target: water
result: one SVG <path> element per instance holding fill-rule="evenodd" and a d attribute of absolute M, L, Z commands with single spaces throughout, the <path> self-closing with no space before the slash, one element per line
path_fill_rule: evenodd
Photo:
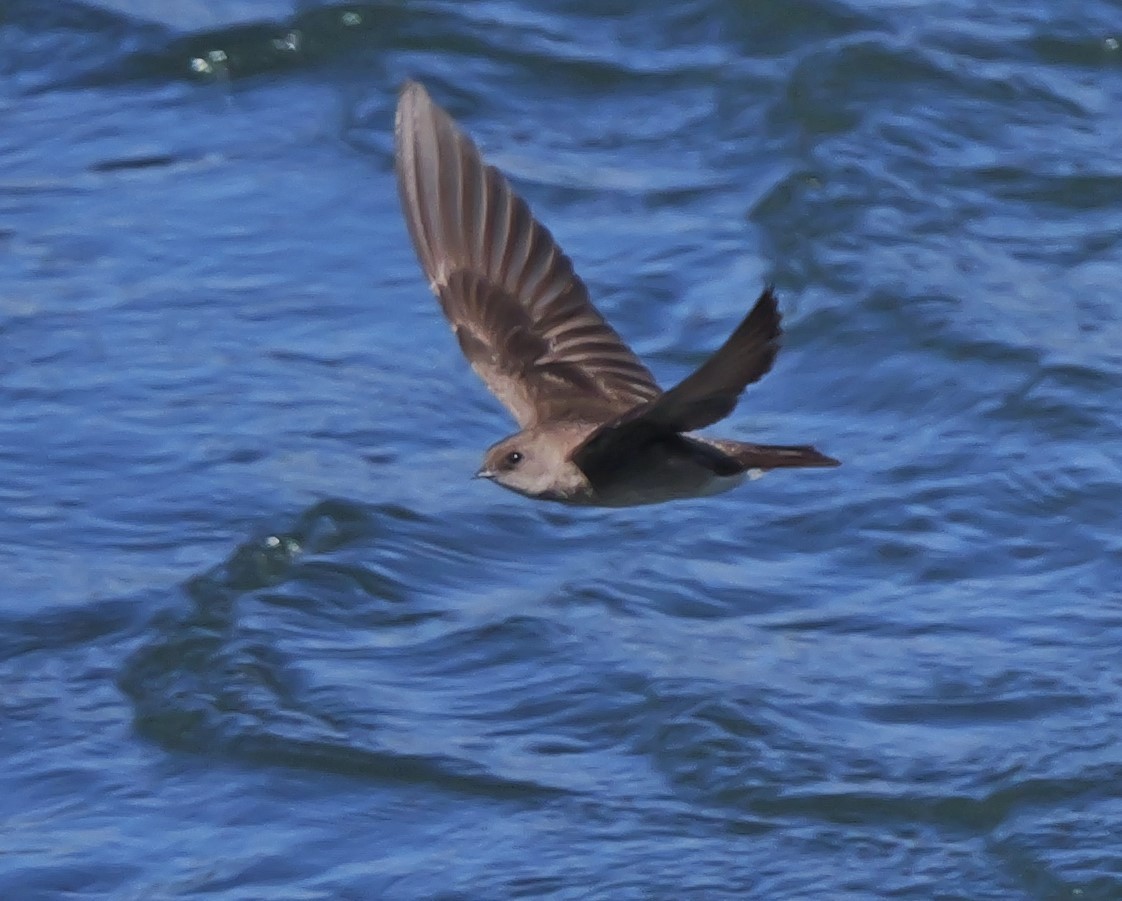
<path fill-rule="evenodd" d="M 281 3 L 45 5 L 31 0 L 0 5 L 0 723 L 0 897 L 11 898 L 1106 898 L 1122 897 L 1122 547 L 1117 526 L 1122 499 L 1122 156 L 1122 10 L 1106 0 L 1042 5 L 880 2 L 623 4 L 415 3 L 290 8 Z M 727 335 L 767 280 L 778 285 L 787 337 L 778 365 L 723 428 L 732 437 L 815 445 L 845 462 L 838 471 L 777 473 L 718 498 L 635 510 L 592 511 L 537 505 L 470 479 L 482 451 L 511 424 L 467 368 L 422 281 L 399 215 L 391 171 L 390 123 L 398 84 L 420 78 L 515 179 L 573 258 L 606 314 L 666 384 L 684 375 Z"/>

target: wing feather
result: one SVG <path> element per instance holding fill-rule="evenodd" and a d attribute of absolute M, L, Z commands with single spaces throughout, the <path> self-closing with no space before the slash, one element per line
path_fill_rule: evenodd
<path fill-rule="evenodd" d="M 396 117 L 396 172 L 406 222 L 421 265 L 471 365 L 523 428 L 562 418 L 611 419 L 662 394 L 652 375 L 594 308 L 569 259 L 498 170 L 485 164 L 475 145 L 417 82 L 408 82 L 402 90 Z"/>
<path fill-rule="evenodd" d="M 725 343 L 696 370 L 677 385 L 645 405 L 636 407 L 598 428 L 573 452 L 573 459 L 590 478 L 607 461 L 626 458 L 648 443 L 704 427 L 722 419 L 732 412 L 746 386 L 758 380 L 770 370 L 778 353 L 781 334 L 781 318 L 773 290 L 769 287 L 762 292 L 751 310 Z"/>

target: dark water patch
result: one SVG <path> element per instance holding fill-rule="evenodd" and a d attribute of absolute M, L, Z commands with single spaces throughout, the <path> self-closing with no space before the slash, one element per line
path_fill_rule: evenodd
<path fill-rule="evenodd" d="M 250 23 L 187 35 L 173 40 L 157 52 L 133 56 L 124 63 L 125 72 L 134 77 L 173 77 L 208 82 L 223 82 L 270 73 L 313 68 L 352 52 L 374 52 L 405 39 L 403 10 L 389 4 L 343 4 L 306 10 L 284 21 Z"/>
<path fill-rule="evenodd" d="M 746 56 L 755 57 L 762 56 L 783 57 L 807 47 L 827 43 L 838 36 L 862 32 L 877 27 L 877 21 L 874 16 L 849 4 L 820 0 L 814 0 L 793 10 L 779 3 L 747 4 L 733 3 L 720 8 L 728 18 L 727 30 L 723 32 L 728 39 L 736 41 Z"/>
<path fill-rule="evenodd" d="M 508 783 L 512 791 L 565 790 L 563 783 L 551 784 L 547 767 L 535 776 L 536 760 L 604 743 L 587 732 L 599 728 L 600 686 L 569 656 L 582 654 L 580 646 L 533 614 L 463 625 L 444 597 L 455 586 L 479 583 L 466 574 L 488 558 L 486 549 L 457 550 L 433 544 L 435 522 L 391 507 L 368 510 L 330 501 L 306 512 L 292 529 L 243 545 L 225 564 L 187 584 L 191 613 L 166 617 L 129 661 L 119 682 L 136 707 L 136 727 L 145 735 L 167 747 L 383 779 L 425 779 L 455 791 L 470 783 L 482 790 Z M 508 748 L 488 763 L 510 728 L 529 741 L 520 753 Z M 567 685 L 563 704 L 541 700 L 560 685 Z M 435 736 L 455 727 L 443 753 Z M 428 554 L 432 570 L 416 567 L 417 554 Z M 532 659 L 544 668 L 539 675 L 526 663 Z M 419 755 L 413 748 L 419 742 L 431 751 Z M 432 715 L 448 721 L 442 726 L 426 719 Z M 583 713 L 582 693 L 592 705 Z M 503 761 L 516 765 L 505 773 Z"/>
<path fill-rule="evenodd" d="M 1112 69 L 1117 70 L 1122 64 L 1122 30 L 1109 15 L 1101 15 L 1101 10 L 1109 10 L 1109 4 L 1096 4 L 1096 9 L 1101 8 L 1098 23 L 1083 18 L 1077 23 L 1071 23 L 1067 29 L 1057 29 L 1051 33 L 1035 34 L 1029 40 L 1028 45 L 1043 64 L 1057 64 L 1085 69 L 1093 72 Z"/>
<path fill-rule="evenodd" d="M 56 3 L 43 4 L 28 0 L 12 0 L 0 13 L 0 36 L 4 40 L 5 52 L 0 60 L 0 70 L 11 76 L 18 76 L 18 89 L 24 92 L 48 91 L 60 87 L 99 83 L 108 72 L 117 71 L 131 54 L 143 53 L 167 39 L 168 31 L 159 25 L 134 19 L 90 5 L 62 0 Z"/>
<path fill-rule="evenodd" d="M 120 14 L 94 6 L 66 1 L 48 5 L 19 2 L 7 5 L 0 26 L 6 29 L 13 52 L 5 61 L 12 71 L 52 70 L 49 78 L 37 83 L 24 78 L 25 90 L 107 86 L 137 80 L 184 80 L 205 83 L 225 83 L 266 74 L 314 69 L 361 54 L 376 53 L 411 42 L 423 46 L 446 18 L 426 10 L 408 11 L 404 4 L 329 4 L 300 11 L 288 18 L 235 24 L 181 34 L 173 25 Z M 67 65 L 42 65 L 66 59 Z"/>
<path fill-rule="evenodd" d="M 1059 172 L 1049 175 L 1039 172 L 1027 172 L 1022 168 L 1002 167 L 989 167 L 977 172 L 978 177 L 986 181 L 998 195 L 1008 200 L 1055 205 L 1059 210 L 1074 209 L 1083 214 L 1103 207 L 1107 212 L 1117 213 L 1117 206 L 1109 199 L 1122 193 L 1122 171 L 1115 173 L 1075 172 Z"/>
<path fill-rule="evenodd" d="M 137 601 L 115 600 L 102 600 L 89 608 L 46 611 L 36 609 L 33 616 L 7 615 L 0 619 L 0 662 L 5 662 L 24 654 L 36 652 L 50 653 L 101 642 L 107 638 L 119 639 L 132 632 L 141 628 L 146 617 L 145 604 Z"/>
<path fill-rule="evenodd" d="M 849 132 L 864 121 L 861 110 L 869 100 L 859 92 L 847 94 L 844 103 L 839 106 L 836 85 L 843 83 L 865 85 L 871 93 L 876 85 L 888 85 L 906 101 L 910 90 L 921 93 L 927 84 L 941 75 L 940 69 L 927 54 L 917 52 L 913 44 L 882 34 L 859 33 L 848 39 L 831 41 L 804 54 L 789 76 L 783 114 L 791 117 L 796 125 L 818 140 L 834 132 Z"/>
<path fill-rule="evenodd" d="M 181 161 L 172 155 L 149 155 L 118 159 L 106 160 L 91 165 L 90 171 L 98 173 L 109 173 L 133 171 L 170 166 Z"/>
<path fill-rule="evenodd" d="M 1012 737 L 1003 768 L 979 767 L 974 745 L 959 750 L 951 737 L 968 721 L 986 732 L 1014 736 L 1019 723 L 1054 716 L 1059 727 L 1078 720 L 1080 705 L 1090 710 L 1092 699 L 1055 696 L 1056 685 L 1041 684 L 1044 693 L 1012 699 L 1007 687 L 993 687 L 1003 700 L 970 702 L 956 711 L 937 701 L 932 708 L 903 706 L 884 719 L 874 710 L 870 719 L 857 715 L 848 724 L 831 705 L 804 698 L 797 704 L 774 689 L 716 697 L 695 692 L 697 687 L 667 683 L 656 687 L 659 708 L 670 712 L 639 745 L 678 790 L 716 807 L 749 812 L 768 820 L 808 819 L 837 824 L 860 824 L 875 830 L 882 822 L 923 823 L 939 829 L 985 836 L 1030 809 L 1057 809 L 1104 797 L 1116 798 L 1117 763 L 1104 748 L 1066 766 L 1067 778 L 1039 778 L 1038 753 L 1031 743 Z M 920 730 L 929 736 L 927 760 L 896 760 L 890 752 L 893 732 Z M 938 791 L 922 790 L 935 771 L 944 772 L 947 756 L 961 756 L 958 776 L 949 784 L 940 776 Z M 869 727 L 887 742 L 880 753 L 868 754 L 850 740 Z M 815 741 L 805 746 L 799 737 L 809 729 L 818 733 Z M 1081 747 L 1077 735 L 1068 740 L 1072 749 Z M 939 729 L 947 730 L 945 742 L 936 737 Z M 997 717 L 991 703 L 1000 707 Z"/>
<path fill-rule="evenodd" d="M 1109 834 L 1110 826 L 1122 806 L 1122 802 L 1111 793 L 1091 791 L 1056 808 L 1035 809 L 1030 807 L 1018 811 L 994 836 L 993 847 L 1010 871 L 1020 875 L 1025 885 L 1043 897 L 1110 899 L 1117 894 L 1118 881 L 1122 876 L 1122 858 Z"/>

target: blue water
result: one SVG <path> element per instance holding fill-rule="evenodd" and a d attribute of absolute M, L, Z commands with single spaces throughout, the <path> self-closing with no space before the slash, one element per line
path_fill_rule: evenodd
<path fill-rule="evenodd" d="M 1122 11 L 1108 0 L 1044 4 L 701 0 L 679 4 L 422 2 L 295 8 L 280 2 L 83 4 L 0 2 L 0 898 L 822 898 L 1113 899 L 1122 891 Z M 837 471 L 777 473 L 718 498 L 615 512 L 538 505 L 469 478 L 484 448 L 513 426 L 464 363 L 422 279 L 400 217 L 392 174 L 391 116 L 399 84 L 418 77 L 513 178 L 574 260 L 605 314 L 667 384 L 686 374 L 732 330 L 766 281 L 778 285 L 787 336 L 778 364 L 721 430 L 733 438 L 814 445 L 845 462 Z"/>

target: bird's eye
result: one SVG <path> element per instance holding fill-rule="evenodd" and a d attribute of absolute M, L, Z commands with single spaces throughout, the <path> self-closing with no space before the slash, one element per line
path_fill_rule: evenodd
<path fill-rule="evenodd" d="M 524 458 L 522 453 L 517 451 L 512 451 L 505 457 L 505 463 L 510 467 L 514 467 L 521 463 Z"/>

